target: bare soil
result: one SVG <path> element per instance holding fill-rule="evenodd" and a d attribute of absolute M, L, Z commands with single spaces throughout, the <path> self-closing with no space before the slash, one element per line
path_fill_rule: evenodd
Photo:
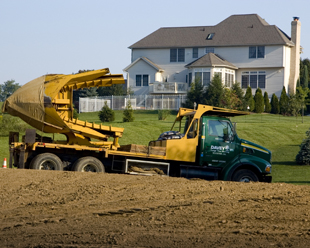
<path fill-rule="evenodd" d="M 93 173 L 42 171 L 7 169 L 0 169 L 0 247 L 7 247 L 309 247 L 310 237 L 310 187 L 293 185 L 282 183 L 244 183 L 196 180 L 189 180 L 182 178 L 171 178 L 159 176 L 141 176 Z"/>

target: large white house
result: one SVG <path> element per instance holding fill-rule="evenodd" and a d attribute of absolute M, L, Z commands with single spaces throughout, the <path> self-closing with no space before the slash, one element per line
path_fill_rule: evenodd
<path fill-rule="evenodd" d="M 248 15 L 233 15 L 214 26 L 178 27 L 161 28 L 128 47 L 132 50 L 131 63 L 124 70 L 127 74 L 127 84 L 137 95 L 150 94 L 185 94 L 193 81 L 198 78 L 203 85 L 207 86 L 213 78 L 214 74 L 218 73 L 226 87 L 230 87 L 234 81 L 240 82 L 243 89 L 250 85 L 253 90 L 253 95 L 258 87 L 262 89 L 263 93 L 267 91 L 270 97 L 274 92 L 279 97 L 284 85 L 289 93 L 294 93 L 299 75 L 300 51 L 300 29 L 301 25 L 298 17 L 294 17 L 291 26 L 291 38 L 275 25 L 269 25 L 266 21 L 256 14 Z"/>

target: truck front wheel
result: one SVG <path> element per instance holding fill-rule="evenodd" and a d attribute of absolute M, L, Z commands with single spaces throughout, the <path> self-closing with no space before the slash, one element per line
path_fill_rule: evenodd
<path fill-rule="evenodd" d="M 104 166 L 101 161 L 94 157 L 88 156 L 90 157 L 84 157 L 80 158 L 74 163 L 73 167 L 73 171 L 86 172 L 105 172 Z"/>
<path fill-rule="evenodd" d="M 32 160 L 29 167 L 31 168 L 29 169 L 42 170 L 63 170 L 63 167 L 62 162 L 58 156 L 54 154 L 50 153 L 43 153 L 38 155 L 33 159 Z"/>
<path fill-rule="evenodd" d="M 234 173 L 233 178 L 232 176 L 232 181 L 244 182 L 248 182 L 252 181 L 255 182 L 259 181 L 258 177 L 257 176 L 253 171 L 245 169 L 241 169 Z"/>

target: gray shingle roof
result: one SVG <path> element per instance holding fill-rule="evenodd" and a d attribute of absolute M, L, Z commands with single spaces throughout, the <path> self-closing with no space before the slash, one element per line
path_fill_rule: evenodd
<path fill-rule="evenodd" d="M 213 53 L 209 53 L 188 64 L 184 67 L 215 67 L 219 66 L 220 67 L 224 67 L 234 69 L 238 69 L 238 67 L 237 67 L 231 63 L 225 60 L 219 56 Z"/>
<path fill-rule="evenodd" d="M 129 47 L 130 48 L 160 48 L 183 47 L 200 47 L 211 46 L 215 47 L 220 46 L 237 46 L 260 45 L 283 45 L 294 46 L 294 44 L 287 35 L 276 26 L 274 25 L 269 25 L 266 21 L 256 14 L 250 14 L 248 15 L 233 15 L 214 26 L 179 27 L 161 28 L 152 33 Z M 214 33 L 213 39 L 209 40 L 206 39 L 209 33 Z"/>

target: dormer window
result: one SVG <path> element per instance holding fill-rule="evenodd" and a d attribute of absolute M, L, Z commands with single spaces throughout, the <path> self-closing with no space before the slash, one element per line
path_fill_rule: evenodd
<path fill-rule="evenodd" d="M 212 40 L 215 33 L 212 33 L 208 34 L 208 35 L 206 39 L 207 40 Z"/>

